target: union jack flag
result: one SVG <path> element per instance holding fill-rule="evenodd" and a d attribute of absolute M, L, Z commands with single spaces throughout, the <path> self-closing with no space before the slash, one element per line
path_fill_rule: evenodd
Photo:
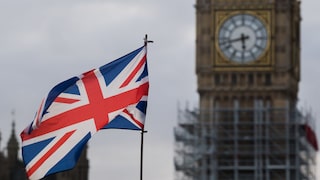
<path fill-rule="evenodd" d="M 41 103 L 40 107 L 33 121 L 25 130 L 21 132 L 22 144 L 22 155 L 26 168 L 27 174 L 30 179 L 40 179 L 50 174 L 70 169 L 74 167 L 81 153 L 81 151 L 91 136 L 101 129 L 112 128 L 143 130 L 146 111 L 149 83 L 146 56 L 146 47 L 144 46 L 132 52 L 97 69 L 92 70 L 77 77 L 73 77 L 55 86 L 48 94 Z"/>

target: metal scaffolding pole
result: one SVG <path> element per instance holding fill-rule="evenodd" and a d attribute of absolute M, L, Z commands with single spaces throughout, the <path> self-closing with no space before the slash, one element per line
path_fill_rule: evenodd
<path fill-rule="evenodd" d="M 179 180 L 210 180 L 223 179 L 242 180 L 248 179 L 267 180 L 282 179 L 299 180 L 303 179 L 314 180 L 314 173 L 312 168 L 314 164 L 313 160 L 315 153 L 312 146 L 307 140 L 304 126 L 305 116 L 299 111 L 295 109 L 285 108 L 276 108 L 271 106 L 269 101 L 257 100 L 254 103 L 252 108 L 244 107 L 235 99 L 234 99 L 232 108 L 221 108 L 220 103 L 215 103 L 213 109 L 197 111 L 183 110 L 179 111 L 179 122 L 175 130 L 176 147 L 175 162 L 176 171 L 180 173 Z"/>

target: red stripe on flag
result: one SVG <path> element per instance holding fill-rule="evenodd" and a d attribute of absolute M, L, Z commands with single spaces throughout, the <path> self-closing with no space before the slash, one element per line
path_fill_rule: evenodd
<path fill-rule="evenodd" d="M 132 80 L 137 73 L 145 63 L 146 61 L 146 53 L 144 56 L 136 67 L 131 73 L 128 77 L 120 87 L 121 88 L 127 86 Z"/>
<path fill-rule="evenodd" d="M 85 82 L 88 81 L 84 79 L 84 83 L 87 88 L 88 96 L 91 103 L 65 112 L 45 120 L 41 124 L 42 128 L 34 129 L 31 134 L 21 133 L 21 138 L 25 141 L 41 135 L 49 133 L 54 131 L 71 125 L 80 122 L 93 118 L 94 118 L 97 130 L 98 130 L 105 126 L 108 122 L 108 113 L 127 107 L 129 104 L 133 104 L 139 102 L 142 96 L 148 95 L 148 91 L 149 83 L 147 82 L 136 88 L 108 98 L 104 99 L 101 97 L 102 95 L 96 91 L 88 89 L 96 87 L 97 81 L 93 81 Z M 101 101 L 97 99 L 102 98 Z M 95 95 L 97 97 L 91 97 Z M 67 121 L 64 119 L 68 119 Z"/>
<path fill-rule="evenodd" d="M 71 104 L 79 101 L 81 100 L 75 99 L 65 98 L 61 97 L 57 97 L 54 101 L 55 102 L 60 103 L 64 103 Z"/>
<path fill-rule="evenodd" d="M 136 119 L 134 117 L 126 108 L 123 112 L 130 116 L 131 120 L 132 119 L 142 130 L 144 126 L 145 125 Z"/>
<path fill-rule="evenodd" d="M 35 121 L 37 128 L 39 126 L 40 122 L 40 116 L 43 116 L 41 114 L 43 106 L 44 100 L 44 98 L 41 102 L 41 104 L 37 113 L 36 117 L 36 121 Z"/>
<path fill-rule="evenodd" d="M 77 130 L 72 130 L 74 131 L 71 131 L 65 134 L 51 149 L 38 160 L 40 161 L 37 161 L 27 172 L 29 178 L 44 162 L 52 155 L 52 154 L 56 152 L 58 148 L 60 148 L 61 145 L 69 139 L 69 137 Z"/>

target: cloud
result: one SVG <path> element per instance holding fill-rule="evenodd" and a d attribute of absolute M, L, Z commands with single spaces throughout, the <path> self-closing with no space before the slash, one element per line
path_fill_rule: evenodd
<path fill-rule="evenodd" d="M 30 123 L 41 100 L 48 91 L 56 84 L 70 77 L 102 65 L 127 53 L 143 44 L 144 35 L 148 34 L 150 39 L 156 42 L 149 45 L 150 92 L 150 99 L 146 127 L 148 131 L 145 140 L 145 179 L 172 179 L 173 173 L 173 148 L 172 129 L 176 120 L 177 99 L 183 100 L 196 99 L 194 69 L 194 10 L 191 3 L 181 0 L 172 2 L 143 0 L 137 1 L 101 1 L 97 0 L 89 1 L 80 0 L 52 1 L 42 1 L 38 0 L 26 1 L 13 1 L 0 1 L 0 20 L 1 24 L 0 35 L 0 80 L 2 84 L 0 89 L 1 99 L 0 106 L 1 130 L 3 142 L 0 147 L 4 148 L 10 133 L 10 125 L 13 118 L 10 113 L 12 109 L 17 109 L 15 118 L 17 134 Z M 140 138 L 138 132 L 110 131 L 99 136 L 94 136 L 89 148 L 90 168 L 90 179 L 97 179 L 108 176 L 112 179 L 131 179 L 132 175 L 138 178 Z M 124 168 L 127 173 L 122 173 Z M 192 88 L 188 87 L 192 83 Z"/>
<path fill-rule="evenodd" d="M 191 106 L 197 106 L 198 98 L 196 87 L 195 64 L 195 10 L 192 5 L 196 2 L 183 0 L 171 1 L 141 0 L 136 1 L 86 0 L 64 0 L 48 1 L 38 0 L 24 1 L 12 0 L 8 1 L 0 0 L 0 80 L 1 84 L 0 93 L 0 111 L 2 140 L 0 148 L 4 148 L 10 133 L 11 119 L 11 110 L 16 108 L 17 133 L 30 123 L 43 96 L 56 84 L 70 77 L 102 65 L 127 53 L 143 44 L 144 35 L 148 34 L 150 39 L 156 41 L 148 46 L 148 52 L 150 75 L 150 98 L 146 126 L 147 130 L 145 148 L 145 178 L 154 180 L 173 179 L 174 172 L 173 161 L 173 128 L 177 120 L 177 105 L 179 100 L 184 107 L 184 102 L 189 101 Z M 89 146 L 90 170 L 90 179 L 99 179 L 108 175 L 112 179 L 129 179 L 133 176 L 137 176 L 140 138 L 138 132 L 108 131 L 94 136 Z M 319 2 L 315 0 L 302 1 L 302 79 L 299 96 L 303 102 L 308 102 L 315 112 L 320 112 L 320 105 L 318 95 L 319 83 L 315 77 L 319 77 L 318 47 L 317 43 L 319 38 L 317 34 L 320 29 L 317 9 Z M 128 159 L 122 162 L 121 158 Z M 113 177 L 117 175 L 122 177 Z"/>

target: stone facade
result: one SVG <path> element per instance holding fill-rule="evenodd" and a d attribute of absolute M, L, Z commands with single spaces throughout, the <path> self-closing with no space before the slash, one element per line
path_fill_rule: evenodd
<path fill-rule="evenodd" d="M 300 79 L 300 0 L 197 0 L 195 5 L 196 11 L 196 70 L 199 98 L 200 96 L 199 109 L 193 113 L 185 112 L 189 117 L 179 123 L 179 128 L 175 131 L 176 141 L 181 141 L 182 145 L 178 151 L 181 158 L 176 161 L 176 169 L 184 174 L 180 179 L 205 180 L 213 180 L 217 179 L 230 180 L 273 180 L 284 179 L 288 180 L 313 179 L 312 163 L 305 163 L 314 158 L 313 150 L 308 143 L 301 144 L 301 140 L 306 141 L 303 125 L 305 119 L 297 109 L 298 93 L 298 87 Z M 307 158 L 301 156 L 302 152 L 308 154 Z"/>
<path fill-rule="evenodd" d="M 244 104 L 252 104 L 254 98 L 265 99 L 269 99 L 273 107 L 284 107 L 288 102 L 291 107 L 295 107 L 297 100 L 298 84 L 300 80 L 300 1 L 294 0 L 197 0 L 196 6 L 196 71 L 198 79 L 198 91 L 200 95 L 200 107 L 210 108 L 214 105 L 216 100 L 219 99 L 219 103 L 228 106 L 233 106 L 233 98 L 241 99 Z M 265 20 L 269 33 L 269 45 L 266 51 L 268 58 L 263 63 L 259 60 L 251 63 L 241 64 L 232 63 L 227 60 L 219 60 L 216 44 L 218 39 L 216 32 L 218 28 L 219 20 L 221 12 L 228 13 L 250 11 L 262 16 Z M 265 17 L 261 12 L 267 12 L 269 17 Z"/>

